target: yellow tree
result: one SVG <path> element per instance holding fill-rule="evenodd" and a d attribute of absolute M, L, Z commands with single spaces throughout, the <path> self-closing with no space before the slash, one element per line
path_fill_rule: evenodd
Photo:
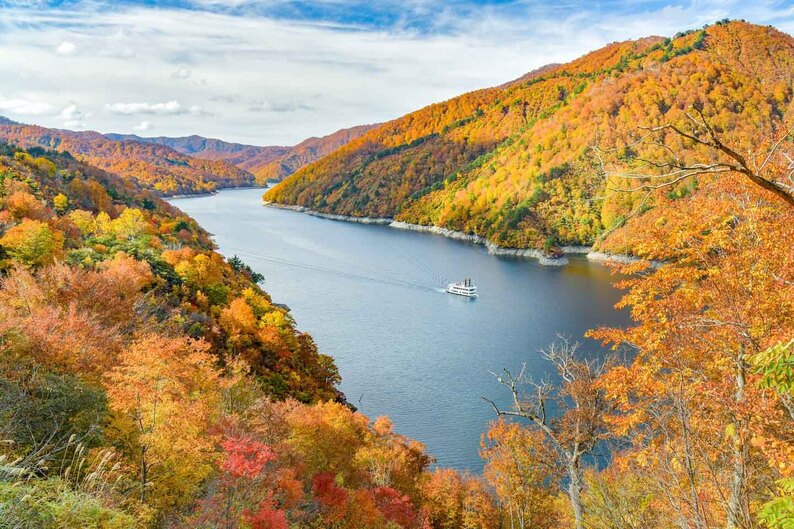
<path fill-rule="evenodd" d="M 53 198 L 53 205 L 57 211 L 63 213 L 68 209 L 69 205 L 69 198 L 62 193 L 60 193 Z"/>
<path fill-rule="evenodd" d="M 64 238 L 60 232 L 52 230 L 46 223 L 37 220 L 25 219 L 21 223 L 9 229 L 0 239 L 0 244 L 12 259 L 23 265 L 30 266 L 40 266 L 50 263 L 62 253 Z"/>
<path fill-rule="evenodd" d="M 138 476 L 139 499 L 160 510 L 181 505 L 190 499 L 200 484 L 212 471 L 215 439 L 210 430 L 218 412 L 222 382 L 218 370 L 214 367 L 207 343 L 183 337 L 168 337 L 156 334 L 148 334 L 139 338 L 121 354 L 117 366 L 105 378 L 111 409 L 115 412 L 113 431 Z"/>
<path fill-rule="evenodd" d="M 544 440 L 542 432 L 532 430 L 515 423 L 501 419 L 492 423 L 482 441 L 481 456 L 485 461 L 484 476 L 499 498 L 511 529 L 538 529 L 554 526 L 556 516 L 554 509 L 553 496 L 550 487 L 557 469 L 549 463 L 554 457 Z"/>
<path fill-rule="evenodd" d="M 513 405 L 511 410 L 502 410 L 491 400 L 483 398 L 490 403 L 499 417 L 513 417 L 526 420 L 528 424 L 552 449 L 547 451 L 536 451 L 535 455 L 549 454 L 551 458 L 543 463 L 551 466 L 557 465 L 564 470 L 567 481 L 565 485 L 576 529 L 584 528 L 585 507 L 582 500 L 582 493 L 584 486 L 584 469 L 588 458 L 601 440 L 608 436 L 607 420 L 612 407 L 603 388 L 599 386 L 598 379 L 611 365 L 613 360 L 610 355 L 601 360 L 592 360 L 582 357 L 578 351 L 579 345 L 561 337 L 559 341 L 553 344 L 541 353 L 554 367 L 561 382 L 557 386 L 545 381 L 537 382 L 525 373 L 526 364 L 517 376 L 506 369 L 498 381 L 510 390 Z"/>
<path fill-rule="evenodd" d="M 497 529 L 500 525 L 500 516 L 492 498 L 481 481 L 469 476 L 463 476 L 452 469 L 437 469 L 428 475 L 423 487 L 424 502 L 423 503 L 424 513 L 431 527 L 435 529 Z"/>

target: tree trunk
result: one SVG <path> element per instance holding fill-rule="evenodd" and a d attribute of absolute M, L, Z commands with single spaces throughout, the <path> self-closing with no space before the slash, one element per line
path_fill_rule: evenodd
<path fill-rule="evenodd" d="M 682 452 L 689 489 L 690 500 L 690 505 L 693 512 L 691 523 L 695 529 L 703 529 L 706 525 L 704 516 L 705 512 L 701 505 L 698 487 L 698 473 L 695 464 L 691 439 L 691 435 L 692 429 L 690 423 L 689 401 L 685 400 L 684 389 L 684 382 L 681 378 L 678 393 L 675 400 L 677 412 L 680 425 L 683 447 Z M 688 519 L 685 526 L 690 527 L 690 522 Z"/>
<path fill-rule="evenodd" d="M 733 466 L 730 487 L 730 495 L 727 510 L 727 529 L 745 529 L 751 526 L 749 511 L 749 500 L 747 496 L 747 449 L 743 434 L 746 427 L 745 420 L 737 415 L 734 420 L 734 429 L 731 436 Z M 746 367 L 744 361 L 744 356 L 741 352 L 737 360 L 736 387 L 734 398 L 737 405 L 744 401 L 746 381 L 745 376 Z"/>
<path fill-rule="evenodd" d="M 581 491 L 583 489 L 578 460 L 573 460 L 568 465 L 568 472 L 569 480 L 568 493 L 574 516 L 575 529 L 583 529 L 583 506 L 581 500 Z"/>
<path fill-rule="evenodd" d="M 146 458 L 146 448 L 144 445 L 141 449 L 141 481 L 140 500 L 143 504 L 145 502 L 146 494 L 146 485 L 148 478 L 148 464 Z"/>

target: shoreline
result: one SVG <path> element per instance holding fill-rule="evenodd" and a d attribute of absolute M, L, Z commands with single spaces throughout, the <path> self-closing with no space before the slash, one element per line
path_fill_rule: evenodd
<path fill-rule="evenodd" d="M 481 236 L 462 232 L 438 226 L 413 224 L 386 217 L 357 217 L 346 215 L 324 213 L 312 210 L 304 206 L 280 204 L 263 200 L 262 204 L 267 207 L 294 211 L 329 220 L 375 225 L 383 225 L 395 229 L 433 234 L 460 241 L 484 246 L 491 255 L 536 259 L 542 266 L 560 267 L 570 264 L 567 255 L 584 255 L 590 261 L 601 263 L 610 263 L 629 264 L 642 261 L 642 259 L 624 254 L 613 254 L 594 250 L 592 246 L 578 245 L 566 245 L 559 247 L 564 255 L 558 258 L 548 257 L 541 250 L 501 247 Z M 651 268 L 657 268 L 664 263 L 657 261 L 651 261 Z"/>
<path fill-rule="evenodd" d="M 363 224 L 386 225 L 390 225 L 395 221 L 390 218 L 357 217 L 335 214 L 329 214 L 309 209 L 303 206 L 295 205 L 287 205 L 263 201 L 264 206 L 304 213 L 308 215 L 329 220 L 333 220 Z"/>
<path fill-rule="evenodd" d="M 159 198 L 166 201 L 174 199 L 196 198 L 198 197 L 209 196 L 213 195 L 218 194 L 218 190 L 214 190 L 209 192 L 197 193 L 179 194 L 175 195 L 161 196 Z"/>
<path fill-rule="evenodd" d="M 501 247 L 481 236 L 448 229 L 443 227 L 422 225 L 407 223 L 403 221 L 394 221 L 388 225 L 392 228 L 411 231 L 431 233 L 453 239 L 480 245 L 485 246 L 489 254 L 515 257 L 536 259 L 539 264 L 546 266 L 553 266 L 560 267 L 569 264 L 569 260 L 565 256 L 556 258 L 546 256 L 542 251 L 535 249 L 525 249 Z"/>
<path fill-rule="evenodd" d="M 158 198 L 168 201 L 174 199 L 196 198 L 215 195 L 222 191 L 237 190 L 264 189 L 268 189 L 268 186 L 253 185 L 249 186 L 225 187 L 215 189 L 211 191 L 195 193 L 178 194 L 174 195 L 160 196 Z"/>

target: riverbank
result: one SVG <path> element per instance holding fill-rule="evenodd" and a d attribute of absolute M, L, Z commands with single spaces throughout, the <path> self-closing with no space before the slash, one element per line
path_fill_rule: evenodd
<path fill-rule="evenodd" d="M 632 264 L 643 260 L 627 254 L 614 254 L 597 251 L 591 251 L 587 253 L 587 259 L 598 262 L 609 262 L 621 264 Z M 664 264 L 662 261 L 652 260 L 650 263 L 650 267 L 656 269 L 660 267 Z"/>
<path fill-rule="evenodd" d="M 566 266 L 569 262 L 565 256 L 559 257 L 551 257 L 536 249 L 529 249 L 507 248 L 497 245 L 481 236 L 448 229 L 443 227 L 412 224 L 401 221 L 393 221 L 389 226 L 393 228 L 413 231 L 431 233 L 453 239 L 481 245 L 485 246 L 488 252 L 493 255 L 498 255 L 536 259 L 541 265 L 548 266 Z"/>
<path fill-rule="evenodd" d="M 209 196 L 218 194 L 219 190 L 215 190 L 211 191 L 198 193 L 193 193 L 170 195 L 164 195 L 160 197 L 162 199 L 168 201 L 168 200 L 177 199 L 193 198 L 200 197 Z"/>
<path fill-rule="evenodd" d="M 165 195 L 158 197 L 167 201 L 173 199 L 195 198 L 216 195 L 221 191 L 228 190 L 239 190 L 260 189 L 264 190 L 268 189 L 268 186 L 254 185 L 249 186 L 222 187 L 209 191 L 202 192 L 171 195 Z"/>
<path fill-rule="evenodd" d="M 358 217 L 346 215 L 331 214 L 320 212 L 298 205 L 286 205 L 262 200 L 264 206 L 294 211 L 325 219 L 363 224 L 385 225 L 391 228 L 433 234 L 469 243 L 485 246 L 489 254 L 522 258 L 536 259 L 542 266 L 560 267 L 568 265 L 569 261 L 565 255 L 585 255 L 587 259 L 595 262 L 606 263 L 631 264 L 642 260 L 626 254 L 613 254 L 597 251 L 591 246 L 584 246 L 568 245 L 560 247 L 563 257 L 551 257 L 536 249 L 526 249 L 501 247 L 481 236 L 458 231 L 438 226 L 413 224 L 386 217 Z M 650 264 L 654 268 L 661 266 L 661 262 L 654 261 Z"/>
<path fill-rule="evenodd" d="M 388 218 L 357 217 L 342 215 L 325 213 L 312 210 L 302 206 L 292 205 L 286 205 L 265 201 L 263 201 L 263 205 L 280 209 L 284 209 L 304 213 L 313 216 L 330 220 L 349 222 L 364 224 L 389 225 L 393 223 L 393 219 Z"/>

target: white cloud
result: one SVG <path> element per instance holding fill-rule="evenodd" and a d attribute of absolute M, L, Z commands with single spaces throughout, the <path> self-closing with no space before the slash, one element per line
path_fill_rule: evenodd
<path fill-rule="evenodd" d="M 308 111 L 312 110 L 312 108 L 308 103 L 298 100 L 270 101 L 253 100 L 248 108 L 253 112 L 294 112 L 303 110 Z"/>
<path fill-rule="evenodd" d="M 42 115 L 50 112 L 53 108 L 51 104 L 40 101 L 34 101 L 23 98 L 5 98 L 0 95 L 0 112 L 12 114 L 25 115 Z"/>
<path fill-rule="evenodd" d="M 145 120 L 143 121 L 142 121 L 137 125 L 133 127 L 134 130 L 139 131 L 145 131 L 150 130 L 153 126 L 151 122 Z"/>
<path fill-rule="evenodd" d="M 65 56 L 72 55 L 76 49 L 76 45 L 69 41 L 64 41 L 56 48 L 56 52 L 58 55 Z"/>
<path fill-rule="evenodd" d="M 0 73 L 4 92 L 21 98 L 12 103 L 0 98 L 0 110 L 16 108 L 26 112 L 37 111 L 41 125 L 60 126 L 64 119 L 56 112 L 79 100 L 81 111 L 92 114 L 91 127 L 105 132 L 130 132 L 146 116 L 157 115 L 157 132 L 166 135 L 196 134 L 255 144 L 290 144 L 348 126 L 386 120 L 473 89 L 501 84 L 547 63 L 568 61 L 611 42 L 655 34 L 671 36 L 679 30 L 697 27 L 723 17 L 744 18 L 763 24 L 771 23 L 790 33 L 794 28 L 792 9 L 774 1 L 696 0 L 660 8 L 650 2 L 626 15 L 598 11 L 597 2 L 575 9 L 539 7 L 533 16 L 515 16 L 495 4 L 467 16 L 435 0 L 411 0 L 411 6 L 425 2 L 440 30 L 422 34 L 395 26 L 385 30 L 268 18 L 253 13 L 247 16 L 162 8 L 123 6 L 99 10 L 93 0 L 74 0 L 67 8 L 3 7 L 3 37 L 0 41 Z M 65 69 L 62 58 L 41 42 L 79 42 Z M 239 0 L 202 0 L 214 3 L 236 4 Z"/>
<path fill-rule="evenodd" d="M 84 120 L 91 114 L 80 111 L 76 103 L 72 102 L 70 104 L 63 108 L 59 115 L 59 116 L 63 122 L 63 126 L 69 128 L 85 128 Z"/>
<path fill-rule="evenodd" d="M 175 72 L 171 74 L 171 78 L 176 79 L 186 79 L 191 76 L 192 70 L 184 66 L 180 66 Z"/>
<path fill-rule="evenodd" d="M 194 113 L 193 109 L 199 107 L 192 107 L 189 109 L 185 109 L 175 100 L 162 103 L 149 103 L 145 102 L 123 103 L 119 102 L 105 105 L 105 109 L 113 113 L 123 115 L 146 114 L 180 114 L 188 112 Z"/>

